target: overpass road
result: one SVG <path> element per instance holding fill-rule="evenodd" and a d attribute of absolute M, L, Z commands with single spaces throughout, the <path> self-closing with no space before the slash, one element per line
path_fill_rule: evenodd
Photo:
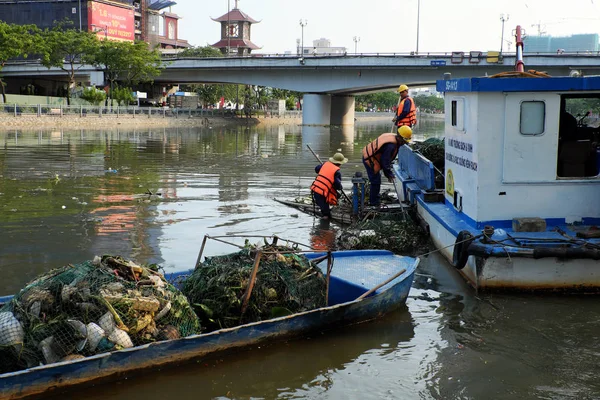
<path fill-rule="evenodd" d="M 495 60 L 488 54 L 477 52 L 465 53 L 456 52 L 439 54 L 409 55 L 362 54 L 358 55 L 314 56 L 301 57 L 265 55 L 239 58 L 182 58 L 165 60 L 165 69 L 154 81 L 159 84 L 208 83 L 228 83 L 257 85 L 291 90 L 305 93 L 303 119 L 305 124 L 344 124 L 354 120 L 354 95 L 393 89 L 402 83 L 412 86 L 430 86 L 449 73 L 452 78 L 458 78 L 491 75 L 514 69 L 515 55 L 509 54 Z M 594 75 L 600 73 L 600 54 L 558 54 L 525 54 L 524 61 L 526 70 L 543 71 L 554 76 L 566 76 L 571 74 Z M 60 69 L 48 69 L 35 62 L 16 62 L 5 65 L 1 75 L 6 79 L 15 78 L 20 80 L 32 77 L 58 79 L 66 75 Z M 77 80 L 99 85 L 104 82 L 102 69 L 84 65 L 77 71 Z"/>

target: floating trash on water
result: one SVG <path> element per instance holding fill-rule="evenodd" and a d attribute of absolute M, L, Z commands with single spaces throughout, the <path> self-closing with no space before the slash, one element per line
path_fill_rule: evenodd
<path fill-rule="evenodd" d="M 64 205 L 60 208 L 65 209 L 66 209 L 66 206 Z"/>

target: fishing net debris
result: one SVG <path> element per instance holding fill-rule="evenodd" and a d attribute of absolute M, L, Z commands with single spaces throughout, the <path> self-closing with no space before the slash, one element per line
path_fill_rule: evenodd
<path fill-rule="evenodd" d="M 214 257 L 206 257 L 204 262 L 198 264 L 192 275 L 188 276 L 182 283 L 182 291 L 192 304 L 206 331 L 210 331 L 273 318 L 326 306 L 326 280 L 319 268 L 314 266 L 304 255 L 287 246 L 267 245 L 261 247 L 247 243 L 240 252 Z M 250 282 L 257 252 L 259 248 L 263 252 L 253 288 Z M 249 300 L 245 308 L 243 304 L 251 287 Z"/>
<path fill-rule="evenodd" d="M 427 233 L 417 224 L 411 218 L 406 218 L 400 214 L 390 214 L 380 213 L 373 218 L 361 221 L 354 224 L 339 234 L 337 240 L 337 249 L 344 250 L 381 249 L 391 251 L 396 254 L 407 255 L 414 255 L 428 248 L 429 242 Z"/>
<path fill-rule="evenodd" d="M 73 360 L 93 355 L 164 340 L 175 339 L 201 332 L 200 322 L 184 295 L 164 278 L 162 274 L 149 267 L 141 266 L 117 256 L 102 256 L 93 260 L 52 270 L 30 283 L 0 309 L 0 373 L 4 373 L 62 361 Z"/>

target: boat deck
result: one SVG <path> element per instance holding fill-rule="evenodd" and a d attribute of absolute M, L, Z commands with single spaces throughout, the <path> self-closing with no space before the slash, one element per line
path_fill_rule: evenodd
<path fill-rule="evenodd" d="M 496 229 L 495 230 L 492 239 L 497 242 L 507 246 L 515 245 L 520 246 L 528 246 L 543 245 L 548 247 L 555 246 L 563 246 L 567 244 L 580 244 L 584 242 L 594 245 L 600 245 L 600 238 L 581 238 L 576 235 L 579 233 L 588 231 L 594 225 L 582 224 L 575 225 L 565 224 L 561 224 L 549 225 L 545 231 L 539 232 L 517 232 L 513 231 L 512 227 L 506 227 L 504 222 L 494 226 L 493 221 L 488 224 Z M 419 205 L 435 217 L 445 228 L 455 236 L 461 231 L 466 230 L 475 236 L 482 234 L 483 227 L 476 228 L 473 222 L 468 221 L 451 206 L 445 203 L 429 203 L 424 201 L 421 195 L 416 196 Z"/>
<path fill-rule="evenodd" d="M 404 269 L 407 271 L 377 290 L 375 294 L 382 292 L 405 278 L 410 272 L 415 258 L 399 256 L 389 251 L 381 250 L 362 250 L 356 251 L 332 252 L 333 262 L 332 275 L 336 275 L 332 279 L 339 281 L 344 281 L 345 288 L 343 293 L 338 293 L 333 286 L 330 295 L 330 304 L 335 304 L 353 300 L 357 297 L 382 283 Z M 325 255 L 327 253 L 311 253 L 306 256 L 312 259 Z M 326 274 L 327 264 L 325 260 L 318 265 Z"/>

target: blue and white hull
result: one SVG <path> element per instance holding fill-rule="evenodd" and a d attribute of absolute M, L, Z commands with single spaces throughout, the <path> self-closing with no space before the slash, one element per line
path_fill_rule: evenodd
<path fill-rule="evenodd" d="M 551 290 L 573 292 L 600 291 L 600 251 L 590 248 L 589 254 L 567 254 L 568 245 L 571 240 L 567 238 L 558 238 L 559 233 L 553 231 L 530 233 L 525 238 L 538 245 L 527 248 L 511 246 L 515 244 L 507 236 L 523 238 L 524 234 L 496 229 L 491 238 L 493 243 L 482 243 L 482 238 L 477 239 L 467 248 L 472 253 L 480 253 L 469 255 L 465 266 L 459 271 L 473 287 L 479 290 L 540 290 Z M 469 230 L 474 237 L 482 234 L 481 230 L 468 227 L 465 222 L 460 220 L 447 205 L 426 203 L 421 195 L 417 195 L 417 212 L 428 225 L 433 243 L 443 256 L 453 265 L 456 259 L 455 246 L 459 232 Z M 565 250 L 564 257 L 544 256 L 543 251 L 558 251 Z M 555 241 L 546 245 L 541 242 Z M 598 240 L 591 242 L 598 245 Z"/>

